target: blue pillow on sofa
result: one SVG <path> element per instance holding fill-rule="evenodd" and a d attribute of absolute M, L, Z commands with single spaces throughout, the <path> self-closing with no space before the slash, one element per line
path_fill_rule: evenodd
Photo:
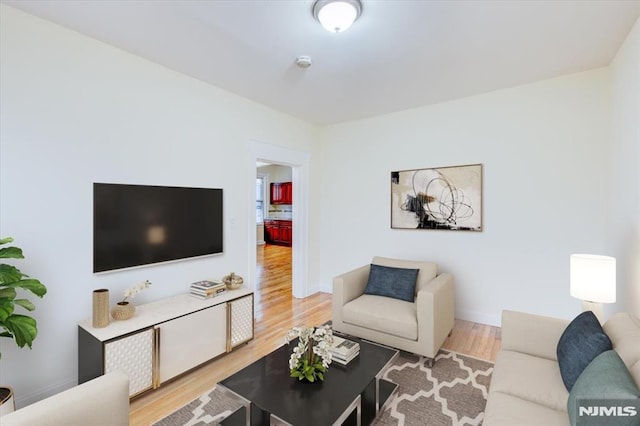
<path fill-rule="evenodd" d="M 592 360 L 602 353 L 612 349 L 612 344 L 609 338 L 603 330 L 597 318 L 592 311 L 585 311 L 576 317 L 567 327 L 561 336 L 557 346 L 557 356 L 562 379 L 568 391 L 571 391 L 574 384 L 582 372 Z"/>
<path fill-rule="evenodd" d="M 410 302 L 414 302 L 415 288 L 419 269 L 412 269 L 388 267 L 379 265 L 371 264 L 368 281 L 364 293 L 367 294 L 376 295 L 394 298 Z"/>

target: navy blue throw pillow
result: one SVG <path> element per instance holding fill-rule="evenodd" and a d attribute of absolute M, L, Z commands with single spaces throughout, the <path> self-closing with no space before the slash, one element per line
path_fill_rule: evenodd
<path fill-rule="evenodd" d="M 379 265 L 371 264 L 368 282 L 364 294 L 376 295 L 394 298 L 410 302 L 414 302 L 415 287 L 419 269 L 412 269 L 388 267 Z"/>
<path fill-rule="evenodd" d="M 557 346 L 557 356 L 562 379 L 568 391 L 572 389 L 574 384 L 582 372 L 599 354 L 612 349 L 612 344 L 609 338 L 603 330 L 597 318 L 592 311 L 585 311 L 576 317 L 567 327 L 561 336 Z"/>

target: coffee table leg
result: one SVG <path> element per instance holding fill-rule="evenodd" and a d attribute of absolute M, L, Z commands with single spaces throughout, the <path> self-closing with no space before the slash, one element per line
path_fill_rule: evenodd
<path fill-rule="evenodd" d="M 286 422 L 275 415 L 273 414 L 270 415 L 271 419 L 270 424 L 272 426 L 292 426 L 287 422 Z"/>
<path fill-rule="evenodd" d="M 246 418 L 246 423 L 245 421 L 246 426 L 251 426 L 251 402 L 245 398 L 241 396 L 229 389 L 219 383 L 215 386 L 220 389 L 220 391 L 236 399 L 244 406 L 245 410 Z"/>
<path fill-rule="evenodd" d="M 381 409 L 386 407 L 387 403 L 390 402 L 391 396 L 394 392 L 391 393 L 383 403 L 381 408 L 380 402 L 380 381 L 387 370 L 395 361 L 399 355 L 399 351 L 397 351 L 390 360 L 385 365 L 375 377 L 375 413 L 377 417 Z"/>
<path fill-rule="evenodd" d="M 332 426 L 339 426 L 343 424 L 353 412 L 355 408 L 356 411 L 356 416 L 357 426 L 361 426 L 362 409 L 361 404 L 361 397 L 359 394 L 354 400 L 345 410 L 341 416 L 334 422 Z M 280 426 L 292 426 L 291 424 L 281 419 L 277 416 L 273 414 L 270 414 L 271 420 L 270 424 Z"/>
<path fill-rule="evenodd" d="M 343 413 L 333 424 L 333 426 L 338 426 L 343 424 L 352 413 L 355 408 L 356 412 L 356 416 L 357 426 L 361 426 L 362 412 L 362 408 L 361 397 L 362 396 L 358 395 L 351 404 L 347 407 Z"/>

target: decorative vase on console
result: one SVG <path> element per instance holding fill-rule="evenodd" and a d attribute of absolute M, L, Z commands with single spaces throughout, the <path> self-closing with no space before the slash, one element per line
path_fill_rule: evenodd
<path fill-rule="evenodd" d="M 109 289 L 98 289 L 93 291 L 92 327 L 97 328 L 101 328 L 105 327 L 109 325 Z"/>
<path fill-rule="evenodd" d="M 237 275 L 233 272 L 232 272 L 228 275 L 223 277 L 222 281 L 226 286 L 229 290 L 233 290 L 237 289 L 241 287 L 243 283 L 243 279 L 241 276 Z"/>
<path fill-rule="evenodd" d="M 328 349 L 333 341 L 332 330 L 330 326 L 326 325 L 322 327 L 295 327 L 289 331 L 285 338 L 287 344 L 298 337 L 298 345 L 294 348 L 289 360 L 290 376 L 304 383 L 312 383 L 324 380 L 324 374 L 326 373 L 331 362 L 331 355 Z"/>
<path fill-rule="evenodd" d="M 125 301 L 120 301 L 112 308 L 111 312 L 111 316 L 116 320 L 127 320 L 133 317 L 135 313 L 135 306 L 131 302 Z"/>
<path fill-rule="evenodd" d="M 151 285 L 151 281 L 146 280 L 124 291 L 124 299 L 116 304 L 111 311 L 111 316 L 116 320 L 127 320 L 133 317 L 135 313 L 135 307 L 132 302 L 126 299 L 133 299 L 138 293 L 147 288 Z"/>

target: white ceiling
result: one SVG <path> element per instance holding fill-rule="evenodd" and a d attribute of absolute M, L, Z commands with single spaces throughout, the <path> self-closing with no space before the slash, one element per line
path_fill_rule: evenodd
<path fill-rule="evenodd" d="M 168 0 L 160 1 L 138 0 L 1 0 L 6 4 L 65 26 L 175 70 L 313 123 L 326 124 L 346 121 L 454 99 L 608 65 L 640 14 L 640 1 L 486 0 L 465 1 L 363 0 L 363 14 L 348 31 L 338 34 L 327 33 L 311 15 L 313 0 Z M 294 59 L 301 54 L 311 56 L 314 65 L 307 69 L 296 68 Z"/>

